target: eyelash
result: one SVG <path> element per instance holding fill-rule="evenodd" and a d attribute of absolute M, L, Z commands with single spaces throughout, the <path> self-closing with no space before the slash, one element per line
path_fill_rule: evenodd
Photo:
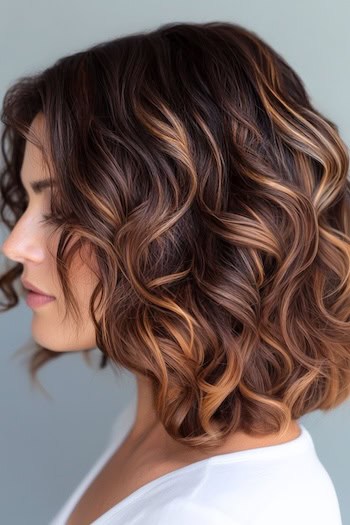
<path fill-rule="evenodd" d="M 47 214 L 43 214 L 44 219 L 38 222 L 43 223 L 49 223 L 53 224 L 57 222 L 57 217 L 56 217 L 51 214 L 45 215 Z"/>

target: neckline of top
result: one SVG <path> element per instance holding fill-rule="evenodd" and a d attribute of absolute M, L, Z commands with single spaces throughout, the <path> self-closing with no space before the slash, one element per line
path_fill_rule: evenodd
<path fill-rule="evenodd" d="M 124 498 L 96 519 L 91 525 L 102 525 L 105 519 L 113 516 L 117 513 L 142 496 L 146 494 L 155 487 L 167 481 L 192 471 L 201 467 L 207 467 L 214 464 L 234 463 L 255 458 L 263 453 L 263 459 L 267 459 L 273 457 L 277 457 L 289 456 L 311 446 L 314 448 L 312 437 L 304 425 L 299 422 L 301 432 L 297 437 L 284 443 L 225 453 L 220 454 L 216 454 L 205 459 L 199 460 L 174 470 L 150 481 L 140 487 Z M 105 464 L 119 446 L 131 427 L 133 423 L 136 412 L 135 400 L 132 400 L 122 411 L 116 422 L 119 426 L 122 421 L 128 425 L 125 434 L 116 446 L 111 442 L 109 452 Z"/>

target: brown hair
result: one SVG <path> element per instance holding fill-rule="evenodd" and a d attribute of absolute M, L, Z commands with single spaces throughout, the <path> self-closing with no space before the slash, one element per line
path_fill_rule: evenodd
<path fill-rule="evenodd" d="M 317 409 L 330 410 L 350 396 L 350 248 L 349 155 L 335 125 L 313 107 L 301 80 L 281 56 L 255 34 L 231 22 L 165 24 L 152 32 L 127 35 L 60 59 L 42 72 L 18 79 L 6 92 L 2 112 L 2 150 L 5 162 L 1 175 L 1 216 L 10 231 L 25 209 L 25 197 L 19 176 L 29 126 L 35 115 L 42 111 L 49 135 L 48 152 L 58 184 L 48 222 L 62 231 L 57 253 L 57 270 L 68 305 L 78 317 L 68 285 L 69 256 L 86 244 L 92 249 L 97 262 L 100 281 L 91 298 L 90 313 L 95 322 L 97 347 L 102 351 L 101 368 L 110 362 L 152 379 L 158 416 L 171 436 L 187 445 L 208 448 L 220 445 L 227 433 L 240 429 L 254 435 L 283 431 L 292 420 Z M 19 302 L 13 284 L 24 267 L 18 264 L 1 277 L 0 287 L 8 299 L 7 311 Z M 39 346 L 30 361 L 31 375 L 58 353 Z M 104 309 L 101 319 L 95 319 L 94 306 L 98 296 Z M 65 258 L 68 240 L 78 238 Z M 6 217 L 6 208 L 12 211 L 14 219 Z"/>

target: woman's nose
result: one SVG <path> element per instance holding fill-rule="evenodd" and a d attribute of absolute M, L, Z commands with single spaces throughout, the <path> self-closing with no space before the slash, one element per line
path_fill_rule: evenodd
<path fill-rule="evenodd" d="M 23 227 L 18 222 L 17 224 L 10 234 L 2 244 L 0 248 L 2 253 L 9 259 L 22 263 L 27 260 L 34 262 L 40 262 L 43 256 L 43 252 L 40 246 L 40 241 L 37 236 L 30 233 L 29 228 Z"/>

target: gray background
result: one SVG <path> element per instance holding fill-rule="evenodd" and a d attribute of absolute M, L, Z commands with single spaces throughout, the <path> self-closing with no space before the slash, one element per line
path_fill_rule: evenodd
<path fill-rule="evenodd" d="M 300 0 L 286 1 L 276 0 L 214 1 L 111 1 L 38 1 L 0 0 L 1 11 L 0 16 L 0 95 L 2 99 L 6 89 L 17 77 L 34 72 L 51 64 L 57 58 L 97 42 L 139 30 L 150 30 L 165 22 L 225 20 L 239 23 L 256 32 L 285 57 L 289 63 L 301 76 L 316 106 L 338 124 L 344 141 L 350 143 L 349 65 L 350 35 L 350 0 Z M 52 399 L 32 388 L 24 364 L 13 357 L 15 350 L 30 337 L 32 311 L 22 302 L 15 310 L 0 315 L 1 344 L 0 361 L 0 489 L 0 522 L 9 525 L 38 525 L 47 524 L 82 478 L 105 446 L 115 417 L 135 391 L 136 385 L 133 375 L 128 372 L 119 377 L 110 369 L 98 371 L 98 349 L 93 350 L 94 366 L 89 368 L 79 352 L 63 356 L 40 371 L 39 378 Z M 350 525 L 349 451 L 350 435 L 350 401 L 327 414 L 317 411 L 300 419 L 312 435 L 319 457 L 333 479 L 340 503 L 344 525 Z M 5 262 L 1 259 L 1 270 Z"/>

